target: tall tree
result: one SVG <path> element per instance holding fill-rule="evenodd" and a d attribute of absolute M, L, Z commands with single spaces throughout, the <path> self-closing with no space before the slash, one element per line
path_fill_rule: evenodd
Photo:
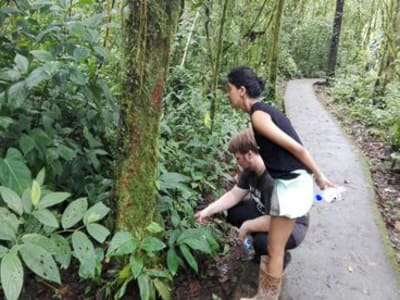
<path fill-rule="evenodd" d="M 124 11 L 128 11 L 123 22 L 123 60 L 122 64 L 123 71 L 120 120 L 120 136 L 117 187 L 118 208 L 117 215 L 117 225 L 119 229 L 124 229 L 141 234 L 145 226 L 149 224 L 156 217 L 157 200 L 156 177 L 157 173 L 159 128 L 162 105 L 163 86 L 165 82 L 171 43 L 174 36 L 180 11 L 180 1 L 174 0 L 128 0 Z"/>
<path fill-rule="evenodd" d="M 344 0 L 337 0 L 336 3 L 336 10 L 334 19 L 333 32 L 332 34 L 330 47 L 328 56 L 328 60 L 327 73 L 328 77 L 333 77 L 335 74 L 337 58 L 341 29 L 343 15 L 344 5 Z"/>

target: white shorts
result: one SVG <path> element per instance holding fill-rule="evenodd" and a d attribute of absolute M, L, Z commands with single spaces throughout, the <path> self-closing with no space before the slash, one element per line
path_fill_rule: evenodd
<path fill-rule="evenodd" d="M 291 172 L 299 174 L 296 178 L 290 179 L 275 179 L 275 186 L 271 198 L 270 210 L 269 215 L 274 216 L 280 216 L 294 219 L 303 216 L 312 208 L 314 191 L 313 188 L 313 176 L 304 170 L 296 170 Z"/>

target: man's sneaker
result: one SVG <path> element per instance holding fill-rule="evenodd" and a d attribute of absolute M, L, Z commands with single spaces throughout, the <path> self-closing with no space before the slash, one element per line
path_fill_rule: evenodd
<path fill-rule="evenodd" d="M 289 251 L 285 251 L 284 257 L 283 270 L 285 270 L 285 269 L 289 264 L 291 260 L 291 253 Z"/>

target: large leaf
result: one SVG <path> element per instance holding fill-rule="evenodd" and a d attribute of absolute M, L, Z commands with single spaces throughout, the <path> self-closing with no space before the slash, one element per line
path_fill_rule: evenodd
<path fill-rule="evenodd" d="M 170 248 L 167 253 L 167 265 L 168 269 L 172 275 L 175 275 L 177 271 L 179 266 L 179 262 L 178 257 L 174 248 Z"/>
<path fill-rule="evenodd" d="M 71 261 L 72 253 L 69 242 L 63 237 L 62 236 L 57 234 L 53 234 L 50 238 L 55 244 L 56 248 L 55 249 L 55 254 L 54 256 L 57 262 L 61 264 L 61 268 L 66 269 L 69 267 Z"/>
<path fill-rule="evenodd" d="M 154 282 L 154 284 L 158 292 L 163 300 L 170 300 L 171 298 L 171 294 L 170 289 L 164 282 L 159 279 L 155 279 Z"/>
<path fill-rule="evenodd" d="M 177 185 L 183 182 L 188 182 L 190 178 L 182 174 L 173 172 L 168 172 L 163 174 L 159 177 L 159 182 L 160 188 L 161 190 L 168 189 L 174 189 L 178 186 Z"/>
<path fill-rule="evenodd" d="M 17 54 L 14 60 L 15 64 L 19 71 L 23 74 L 27 73 L 29 66 L 29 62 L 27 58 L 26 57 L 19 54 Z"/>
<path fill-rule="evenodd" d="M 80 231 L 75 231 L 72 236 L 72 244 L 74 252 L 75 257 L 80 261 L 79 275 L 84 278 L 90 278 L 94 277 L 95 273 L 96 263 L 96 255 L 93 244 L 89 239 L 84 233 Z"/>
<path fill-rule="evenodd" d="M 31 196 L 32 193 L 30 188 L 27 188 L 24 192 L 21 199 L 22 201 L 23 208 L 25 213 L 31 213 L 33 206 Z"/>
<path fill-rule="evenodd" d="M 45 208 L 53 206 L 57 204 L 61 203 L 69 197 L 70 197 L 71 194 L 66 192 L 51 192 L 53 193 L 46 194 L 41 200 L 39 204 L 39 208 Z"/>
<path fill-rule="evenodd" d="M 10 252 L 4 256 L 1 261 L 1 285 L 7 300 L 18 300 L 22 287 L 23 283 L 23 267 L 20 260 L 15 252 Z"/>
<path fill-rule="evenodd" d="M 46 250 L 49 254 L 54 255 L 56 252 L 56 243 L 47 237 L 40 234 L 32 233 L 31 234 L 27 234 L 23 235 L 21 239 L 25 244 L 29 244 L 29 243 L 37 245 Z"/>
<path fill-rule="evenodd" d="M 136 248 L 136 243 L 131 233 L 127 232 L 117 232 L 114 236 L 111 241 L 107 252 L 107 256 L 117 256 L 121 255 L 130 254 L 134 252 Z"/>
<path fill-rule="evenodd" d="M 32 204 L 36 207 L 38 207 L 41 195 L 41 188 L 39 184 L 36 180 L 33 180 L 32 184 L 31 193 L 31 198 Z"/>
<path fill-rule="evenodd" d="M 2 198 L 9 208 L 15 212 L 20 215 L 22 215 L 23 211 L 23 207 L 21 198 L 12 190 L 4 186 L 0 186 L 0 194 Z"/>
<path fill-rule="evenodd" d="M 5 159 L 0 159 L 0 184 L 6 186 L 21 195 L 25 189 L 31 186 L 31 173 L 27 166 L 25 165 L 24 160 L 21 154 L 18 150 L 13 148 L 9 148 Z"/>
<path fill-rule="evenodd" d="M 145 237 L 142 242 L 140 248 L 148 252 L 154 252 L 159 251 L 165 248 L 166 246 L 162 241 L 154 237 Z"/>
<path fill-rule="evenodd" d="M 61 219 L 62 227 L 65 229 L 69 228 L 73 226 L 78 223 L 82 219 L 85 214 L 87 210 L 87 206 L 88 206 L 86 198 L 80 198 L 70 203 L 65 210 L 62 216 L 62 221 Z"/>
<path fill-rule="evenodd" d="M 13 84 L 8 90 L 8 100 L 9 106 L 13 108 L 14 109 L 18 108 L 23 105 L 28 95 L 28 91 L 26 87 L 26 85 L 24 81 L 20 81 Z"/>
<path fill-rule="evenodd" d="M 105 227 L 99 224 L 95 223 L 89 223 L 86 228 L 87 230 L 90 235 L 91 236 L 100 243 L 103 243 L 110 234 L 110 231 Z"/>
<path fill-rule="evenodd" d="M 140 291 L 140 299 L 143 300 L 149 300 L 150 298 L 150 281 L 149 277 L 145 274 L 143 274 L 138 277 L 138 283 Z"/>
<path fill-rule="evenodd" d="M 42 62 L 45 62 L 53 60 L 53 57 L 51 53 L 47 51 L 41 50 L 33 50 L 29 52 L 38 60 Z"/>
<path fill-rule="evenodd" d="M 27 134 L 23 134 L 20 138 L 19 140 L 19 144 L 20 148 L 25 155 L 27 154 L 34 149 L 36 145 L 34 139 L 28 135 Z"/>
<path fill-rule="evenodd" d="M 138 278 L 142 271 L 143 270 L 144 262 L 143 256 L 137 257 L 139 256 L 131 255 L 130 258 L 129 263 L 131 267 L 132 275 L 133 273 L 134 278 Z"/>
<path fill-rule="evenodd" d="M 96 203 L 95 205 L 88 209 L 84 216 L 84 220 L 83 218 L 84 224 L 94 223 L 102 219 L 107 215 L 110 210 L 108 207 L 103 204 L 104 203 L 98 202 L 100 203 Z"/>
<path fill-rule="evenodd" d="M 58 228 L 59 226 L 57 219 L 53 213 L 50 210 L 46 209 L 39 209 L 41 210 L 36 210 L 32 212 L 32 214 L 38 221 L 44 225 L 51 227 Z"/>
<path fill-rule="evenodd" d="M 44 249 L 34 244 L 30 243 L 26 243 L 21 245 L 19 251 L 25 263 L 34 273 L 47 280 L 61 284 L 60 276 L 58 268 L 52 256 Z"/>
<path fill-rule="evenodd" d="M 21 223 L 16 216 L 7 209 L 4 207 L 0 207 L 0 218 L 1 222 L 0 231 L 0 240 L 5 240 L 12 241 L 16 239 L 17 231 L 18 233 L 18 228 Z"/>
<path fill-rule="evenodd" d="M 198 265 L 196 260 L 191 253 L 189 247 L 184 244 L 183 244 L 179 246 L 179 247 L 185 259 L 193 270 L 197 273 L 198 271 Z"/>

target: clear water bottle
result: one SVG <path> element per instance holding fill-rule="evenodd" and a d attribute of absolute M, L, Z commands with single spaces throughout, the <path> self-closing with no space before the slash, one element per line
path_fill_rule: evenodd
<path fill-rule="evenodd" d="M 328 188 L 323 190 L 315 196 L 315 200 L 318 202 L 325 202 L 330 203 L 342 200 L 343 198 L 343 193 L 345 192 L 345 188 L 341 186 L 337 187 L 331 188 Z"/>
<path fill-rule="evenodd" d="M 246 235 L 243 241 L 243 246 L 246 252 L 250 252 L 251 248 L 252 250 L 253 244 L 253 237 L 250 235 Z"/>

